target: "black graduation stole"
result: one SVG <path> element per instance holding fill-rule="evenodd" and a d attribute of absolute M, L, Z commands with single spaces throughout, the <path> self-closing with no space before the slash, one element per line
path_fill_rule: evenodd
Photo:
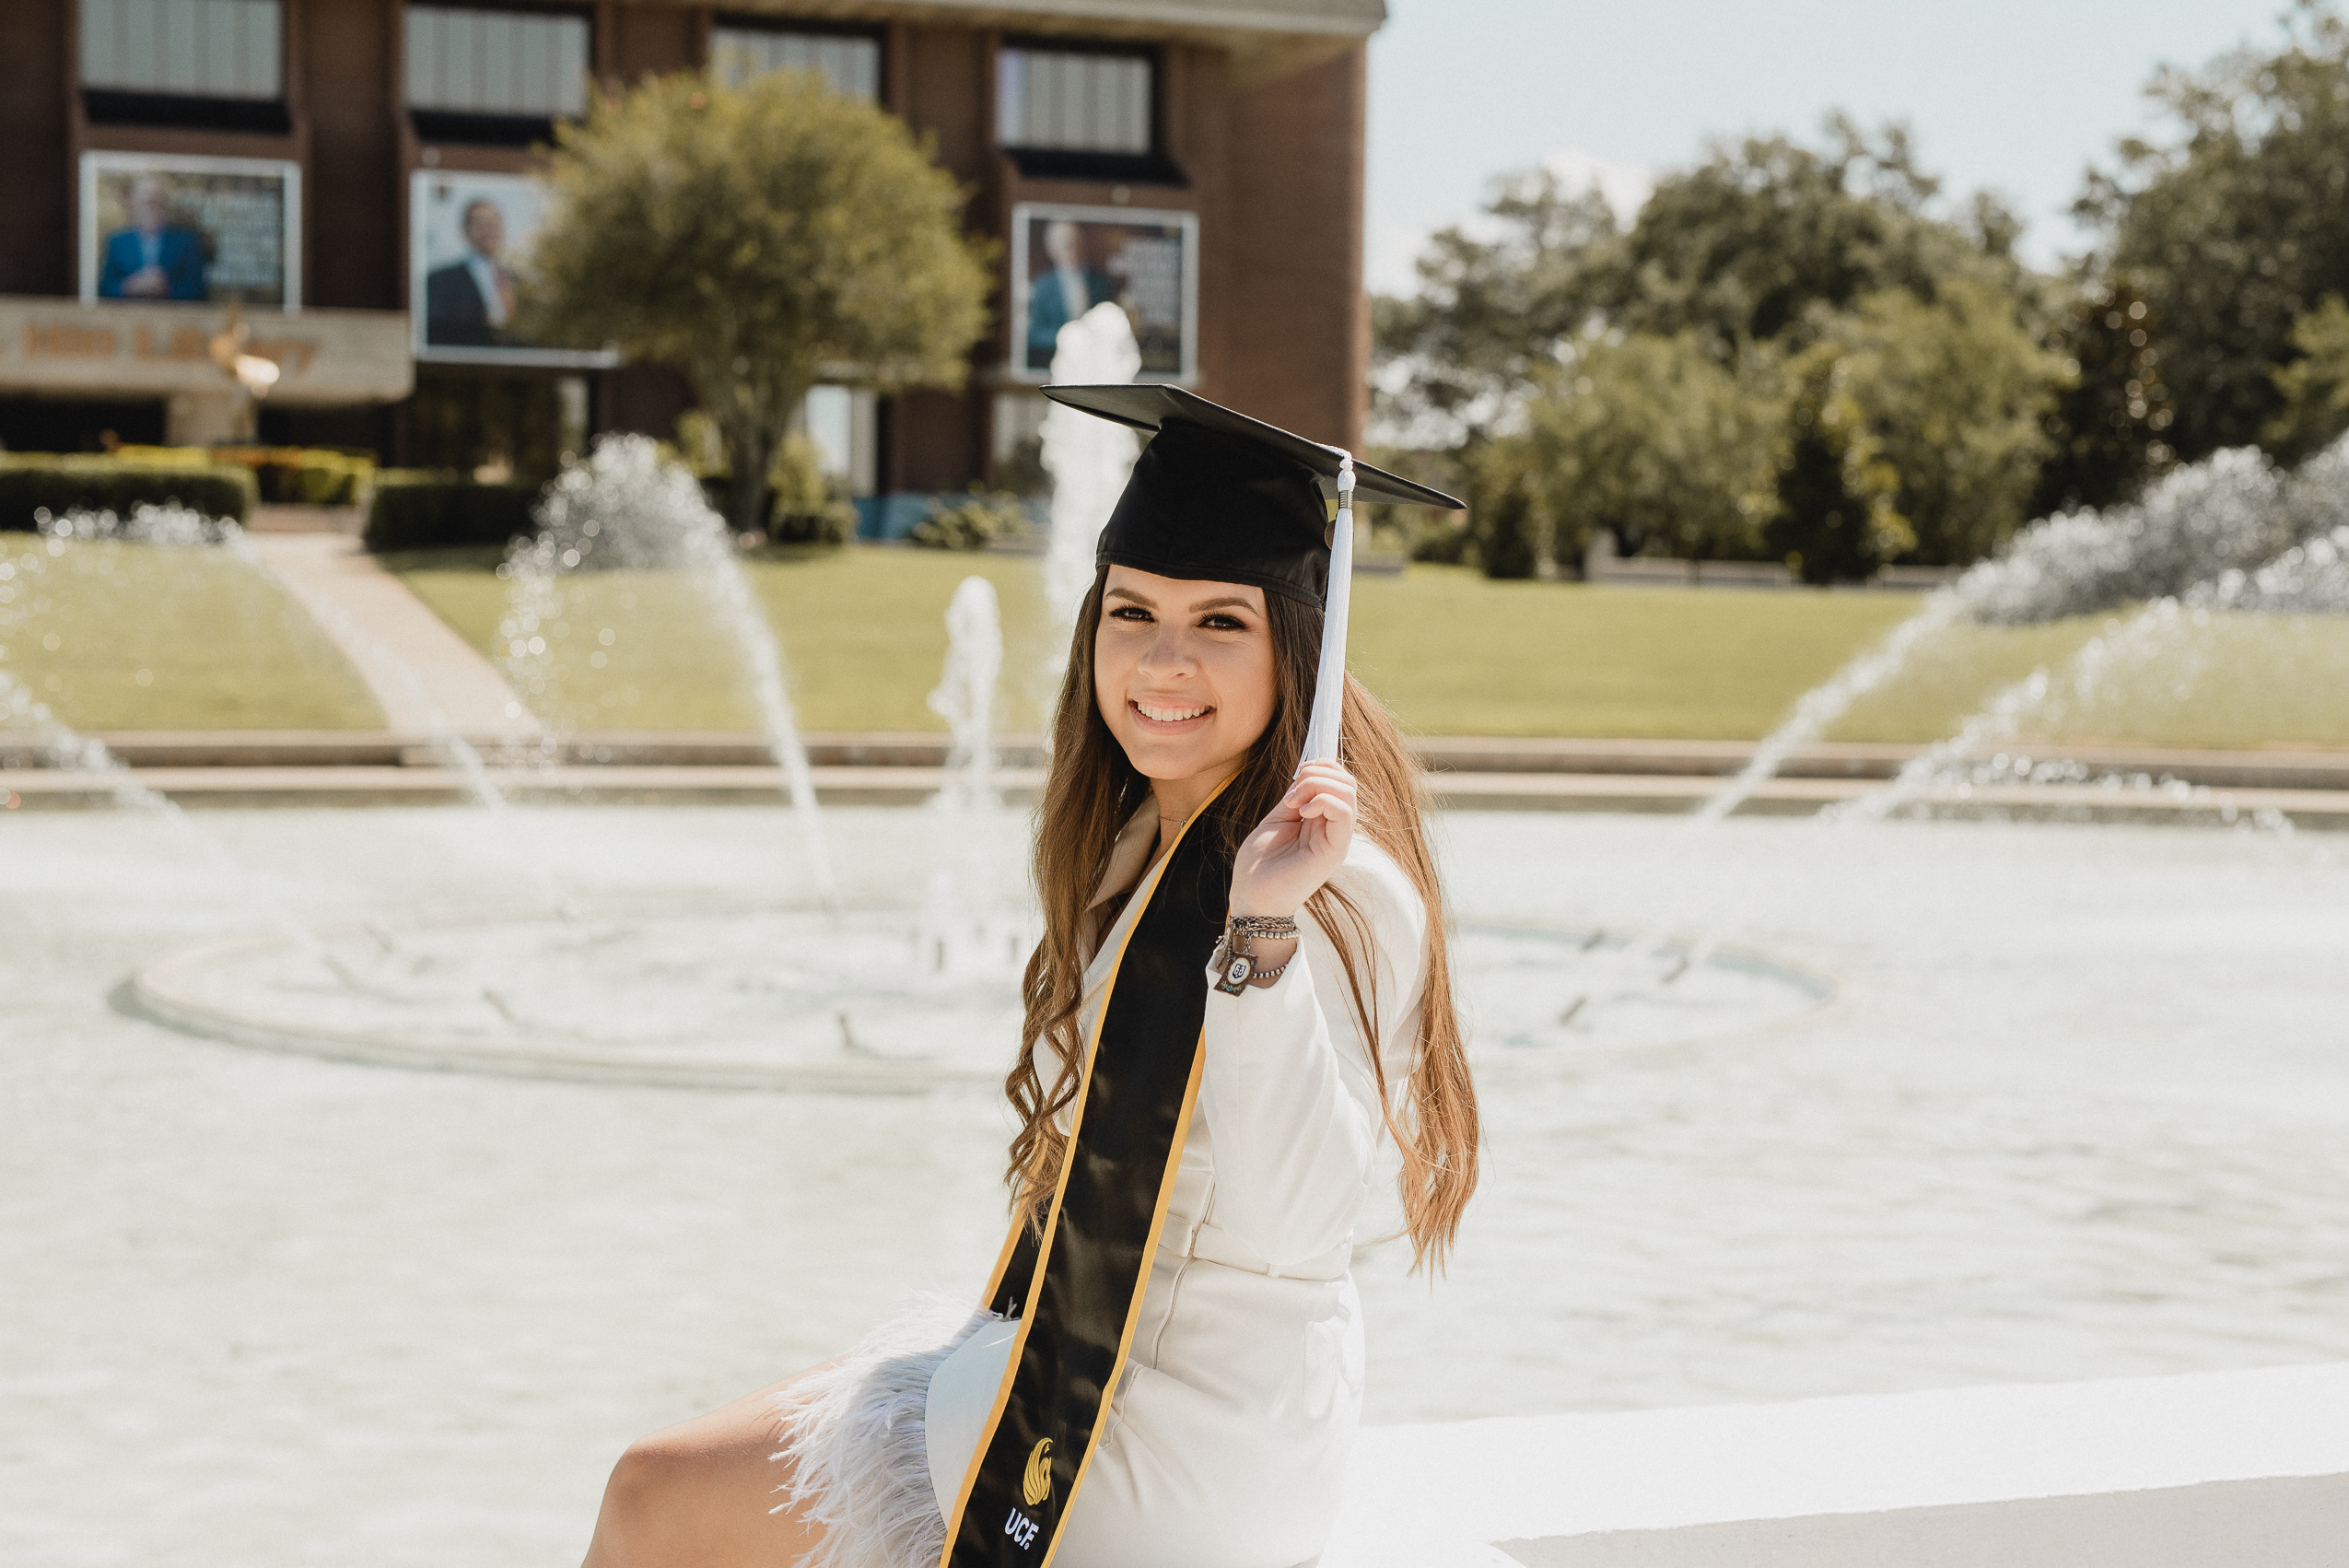
<path fill-rule="evenodd" d="M 950 1517 L 941 1568 L 1044 1568 L 1099 1440 L 1128 1351 L 1200 1081 L 1208 961 L 1226 920 L 1232 861 L 1210 799 L 1186 823 L 1161 863 L 1132 896 L 1142 903 L 1114 965 L 1081 1075 L 1070 1142 L 1040 1237 L 1023 1220 L 1015 1223 L 988 1290 L 989 1310 L 1020 1321 L 1004 1382 Z"/>

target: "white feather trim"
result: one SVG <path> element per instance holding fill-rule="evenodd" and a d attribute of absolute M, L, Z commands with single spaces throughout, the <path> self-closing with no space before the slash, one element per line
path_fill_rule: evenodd
<path fill-rule="evenodd" d="M 971 1306 L 968 1297 L 943 1292 L 929 1296 L 871 1332 L 847 1355 L 796 1382 L 777 1398 L 782 1448 L 772 1457 L 792 1461 L 784 1503 L 824 1528 L 823 1539 L 802 1568 L 932 1568 L 943 1552 L 945 1532 L 929 1469 L 925 1412 L 929 1382 L 936 1368 L 993 1314 Z"/>

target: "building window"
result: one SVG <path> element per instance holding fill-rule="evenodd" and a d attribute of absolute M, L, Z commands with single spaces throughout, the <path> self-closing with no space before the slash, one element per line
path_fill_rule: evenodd
<path fill-rule="evenodd" d="M 290 127 L 283 104 L 282 0 L 79 0 L 80 74 L 84 111 L 92 123 L 182 126 L 221 130 L 283 133 Z"/>
<path fill-rule="evenodd" d="M 997 103 L 998 142 L 1008 148 L 1120 155 L 1147 155 L 1153 150 L 1154 59 L 1147 54 L 1008 46 L 999 53 Z"/>
<path fill-rule="evenodd" d="M 780 29 L 721 24 L 713 30 L 710 55 L 712 72 L 726 85 L 737 87 L 761 74 L 782 68 L 820 70 L 835 93 L 872 103 L 880 100 L 881 44 L 877 39 L 863 35 Z"/>
<path fill-rule="evenodd" d="M 406 13 L 406 97 L 410 109 L 445 116 L 482 116 L 540 121 L 582 114 L 586 107 L 590 34 L 587 18 L 574 15 L 410 4 Z"/>
<path fill-rule="evenodd" d="M 281 0 L 80 0 L 81 82 L 84 87 L 106 91 L 181 97 L 275 100 L 282 97 Z"/>
<path fill-rule="evenodd" d="M 878 470 L 876 398 L 869 389 L 821 384 L 810 390 L 801 408 L 799 423 L 819 451 L 822 473 L 843 481 L 853 497 L 875 494 Z"/>

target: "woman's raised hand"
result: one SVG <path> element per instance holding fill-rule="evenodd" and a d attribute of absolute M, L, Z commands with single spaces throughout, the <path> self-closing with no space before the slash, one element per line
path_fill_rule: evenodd
<path fill-rule="evenodd" d="M 1289 790 L 1245 839 L 1235 857 L 1230 902 L 1231 914 L 1291 917 L 1346 860 L 1355 824 L 1358 794 L 1350 771 L 1333 761 L 1305 764 Z"/>

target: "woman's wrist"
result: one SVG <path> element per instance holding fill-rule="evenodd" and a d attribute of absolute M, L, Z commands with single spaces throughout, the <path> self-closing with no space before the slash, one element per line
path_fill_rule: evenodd
<path fill-rule="evenodd" d="M 1291 904 L 1285 907 L 1280 907 L 1278 901 L 1259 898 L 1234 887 L 1228 904 L 1228 915 L 1236 918 L 1260 918 L 1294 919 L 1299 905 Z"/>

